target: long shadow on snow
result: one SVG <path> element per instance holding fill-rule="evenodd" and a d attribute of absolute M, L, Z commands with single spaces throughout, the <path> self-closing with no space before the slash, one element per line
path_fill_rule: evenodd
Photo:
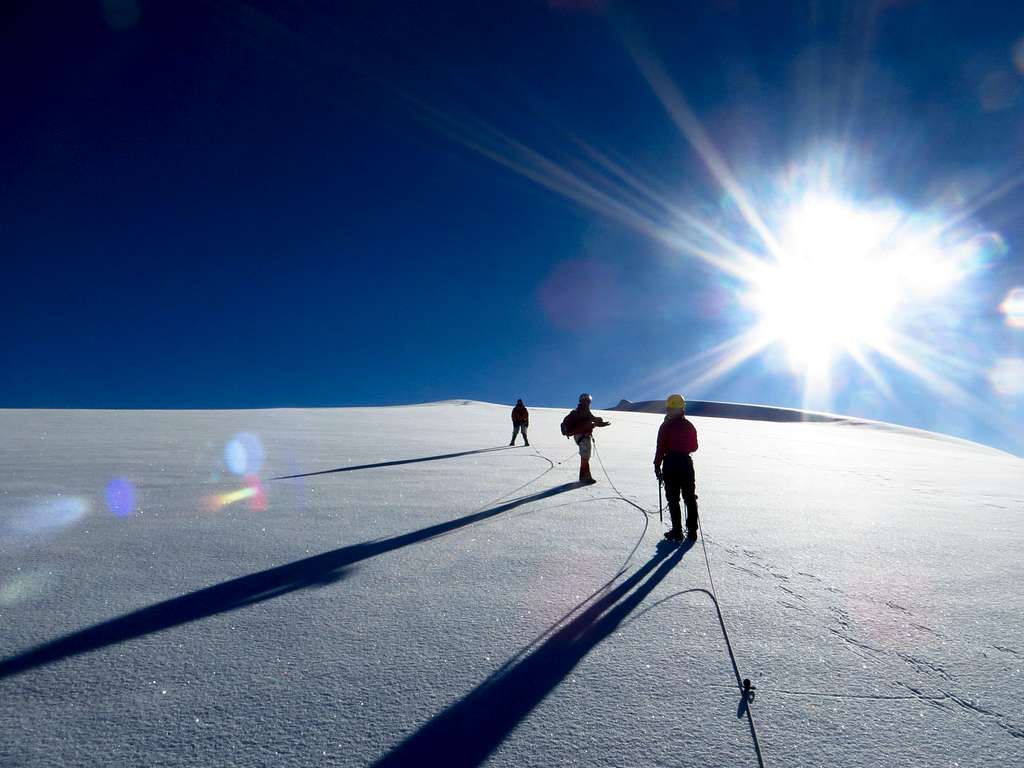
<path fill-rule="evenodd" d="M 483 453 L 507 450 L 512 446 L 500 446 L 490 448 L 470 450 L 446 454 L 382 462 L 360 465 L 354 465 L 319 471 L 268 478 L 272 480 L 280 480 L 310 477 L 319 475 L 395 466 L 414 463 L 442 460 Z"/>
<path fill-rule="evenodd" d="M 348 546 L 241 577 L 155 604 L 65 636 L 0 662 L 0 679 L 60 660 L 280 596 L 303 588 L 331 583 L 344 578 L 346 567 L 363 560 L 442 535 L 533 502 L 561 494 L 580 487 L 578 483 L 567 483 L 533 494 L 517 498 L 482 511 L 390 538 Z"/>
<path fill-rule="evenodd" d="M 441 765 L 467 768 L 480 765 L 539 703 L 566 678 L 589 652 L 613 633 L 627 617 L 679 562 L 693 544 L 689 541 L 677 546 L 661 541 L 653 557 L 628 578 L 551 636 L 531 654 L 510 668 L 498 672 L 460 700 L 433 718 L 375 764 L 375 768 L 400 766 Z"/>

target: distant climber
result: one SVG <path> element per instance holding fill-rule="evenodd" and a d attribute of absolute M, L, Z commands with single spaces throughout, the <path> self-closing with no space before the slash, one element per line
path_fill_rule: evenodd
<path fill-rule="evenodd" d="M 517 435 L 521 432 L 523 437 L 525 446 L 529 446 L 527 431 L 529 424 L 529 413 L 522 399 L 518 399 L 515 406 L 512 411 L 511 415 L 513 427 L 513 434 L 509 446 L 514 446 Z"/>
<path fill-rule="evenodd" d="M 659 429 L 654 463 L 655 473 L 659 483 L 663 481 L 671 517 L 672 528 L 664 534 L 667 539 L 680 542 L 683 537 L 681 521 L 680 494 L 685 503 L 687 512 L 686 518 L 687 536 L 691 541 L 697 538 L 698 514 L 694 467 L 691 455 L 698 450 L 697 432 L 694 425 L 685 418 L 685 400 L 680 394 L 671 394 L 666 401 L 666 417 Z"/>
<path fill-rule="evenodd" d="M 581 459 L 580 467 L 579 482 L 584 483 L 592 483 L 596 482 L 591 475 L 589 461 L 591 456 L 593 440 L 592 434 L 594 428 L 607 426 L 611 423 L 593 415 L 590 410 L 592 399 L 589 394 L 584 393 L 580 395 L 578 406 L 563 419 L 561 426 L 562 435 L 574 438 L 578 446 Z"/>

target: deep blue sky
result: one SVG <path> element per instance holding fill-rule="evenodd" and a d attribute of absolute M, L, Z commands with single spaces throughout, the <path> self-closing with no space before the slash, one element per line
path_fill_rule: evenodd
<path fill-rule="evenodd" d="M 757 199 L 759 186 L 828 145 L 848 147 L 859 198 L 883 197 L 921 208 L 950 193 L 969 201 L 1024 170 L 1024 79 L 1013 58 L 1024 20 L 1014 2 L 687 3 L 511 2 L 136 2 L 13 2 L 0 11 L 0 59 L 5 107 L 0 136 L 0 227 L 3 251 L 0 407 L 234 407 L 397 403 L 460 397 L 570 406 L 584 388 L 601 404 L 663 396 L 702 373 L 697 361 L 662 382 L 656 374 L 729 338 L 745 322 L 728 278 L 603 211 L 550 190 L 488 155 L 488 147 L 527 147 L 579 175 L 596 172 L 584 146 L 606 153 L 681 207 L 728 228 L 728 200 L 655 96 L 627 49 L 631 43 L 660 60 L 741 182 Z M 913 376 L 886 369 L 893 390 L 883 394 L 852 364 L 837 368 L 832 408 L 935 429 L 1022 450 L 1021 397 L 991 390 L 985 373 L 995 359 L 1024 356 L 1024 332 L 1006 328 L 997 306 L 1012 286 L 1024 285 L 1022 191 L 1016 187 L 973 214 L 979 225 L 999 233 L 1007 246 L 942 309 L 943 333 L 928 332 L 956 378 L 988 411 L 940 397 Z M 688 396 L 800 406 L 802 383 L 769 353 Z M 749 232 L 729 235 L 753 247 Z"/>

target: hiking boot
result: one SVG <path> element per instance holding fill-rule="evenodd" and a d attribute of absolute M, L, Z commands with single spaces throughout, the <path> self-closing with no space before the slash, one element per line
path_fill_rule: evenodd
<path fill-rule="evenodd" d="M 691 541 L 696 541 L 697 537 L 697 529 L 689 529 L 687 532 L 687 538 Z"/>
<path fill-rule="evenodd" d="M 683 534 L 681 530 L 674 529 L 670 529 L 664 533 L 664 538 L 671 541 L 682 541 L 683 537 Z"/>

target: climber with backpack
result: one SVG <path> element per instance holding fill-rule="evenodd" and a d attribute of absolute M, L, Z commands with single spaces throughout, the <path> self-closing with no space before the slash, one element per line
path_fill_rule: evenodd
<path fill-rule="evenodd" d="M 567 437 L 574 439 L 578 446 L 581 459 L 579 478 L 579 482 L 591 484 L 596 482 L 591 475 L 589 463 L 592 451 L 594 428 L 608 426 L 610 422 L 593 415 L 590 410 L 592 399 L 589 394 L 584 393 L 580 395 L 578 406 L 564 418 L 561 424 L 561 433 Z"/>

